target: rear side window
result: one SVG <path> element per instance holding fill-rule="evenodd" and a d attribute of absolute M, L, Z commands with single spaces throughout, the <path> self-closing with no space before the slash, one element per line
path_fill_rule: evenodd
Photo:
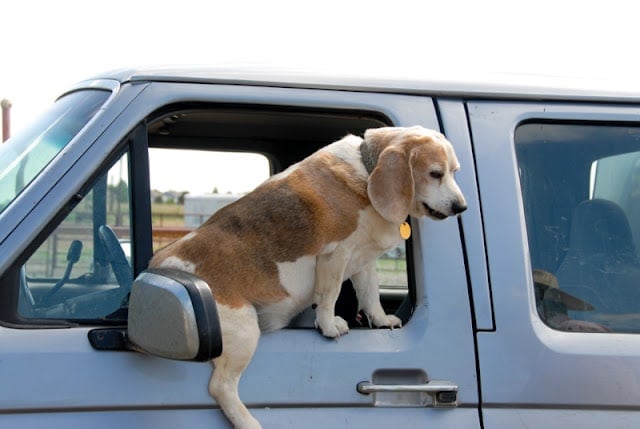
<path fill-rule="evenodd" d="M 551 327 L 567 331 L 590 332 L 640 332 L 640 211 L 640 127 L 621 125 L 531 123 L 519 126 L 515 134 L 516 148 L 538 311 L 542 319 Z"/>

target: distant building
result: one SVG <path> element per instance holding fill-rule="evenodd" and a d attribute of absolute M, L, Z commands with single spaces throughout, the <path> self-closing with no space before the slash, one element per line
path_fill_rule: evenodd
<path fill-rule="evenodd" d="M 167 191 L 163 192 L 156 190 L 151 190 L 151 201 L 157 203 L 179 203 L 185 192 L 181 192 L 170 190 L 172 191 Z"/>
<path fill-rule="evenodd" d="M 214 213 L 223 207 L 239 199 L 243 195 L 231 194 L 213 194 L 191 195 L 187 194 L 184 198 L 184 221 L 185 227 L 198 227 Z"/>

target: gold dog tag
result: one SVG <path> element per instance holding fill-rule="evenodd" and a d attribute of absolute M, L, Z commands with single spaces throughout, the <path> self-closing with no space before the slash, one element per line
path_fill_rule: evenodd
<path fill-rule="evenodd" d="M 402 239 L 407 240 L 411 235 L 411 228 L 408 222 L 405 222 L 401 224 L 399 229 Z"/>

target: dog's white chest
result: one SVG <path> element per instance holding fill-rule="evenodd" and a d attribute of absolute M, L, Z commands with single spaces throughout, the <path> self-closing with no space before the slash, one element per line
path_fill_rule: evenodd
<path fill-rule="evenodd" d="M 287 325 L 289 320 L 305 308 L 313 304 L 314 290 L 316 277 L 317 259 L 320 254 L 324 257 L 329 256 L 344 259 L 342 266 L 341 272 L 333 273 L 343 281 L 360 272 L 383 253 L 399 244 L 402 240 L 399 229 L 385 221 L 370 207 L 359 213 L 358 228 L 348 237 L 342 241 L 329 243 L 323 247 L 319 255 L 310 255 L 303 256 L 292 262 L 282 262 L 277 264 L 280 283 L 287 292 L 289 296 L 277 303 L 261 307 L 259 311 L 261 330 L 266 331 L 278 329 Z"/>

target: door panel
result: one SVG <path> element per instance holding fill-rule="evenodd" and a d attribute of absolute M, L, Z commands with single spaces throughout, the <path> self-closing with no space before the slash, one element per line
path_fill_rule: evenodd
<path fill-rule="evenodd" d="M 303 421 L 306 426 L 339 427 L 394 425 L 421 427 L 439 423 L 461 427 L 479 427 L 476 364 L 467 281 L 458 220 L 450 219 L 440 222 L 413 219 L 413 263 L 416 288 L 416 309 L 406 326 L 393 330 L 356 329 L 337 340 L 328 340 L 312 329 L 287 329 L 263 335 L 253 360 L 241 379 L 240 396 L 266 427 L 299 427 Z M 3 345 L 0 373 L 4 385 L 16 385 L 10 390 L 0 388 L 0 404 L 7 404 L 0 421 L 22 424 L 46 420 L 48 427 L 60 427 L 90 419 L 93 425 L 144 427 L 208 427 L 227 424 L 206 391 L 212 367 L 207 363 L 176 362 L 129 352 L 92 350 L 87 339 L 88 328 L 15 330 L 0 327 L 0 340 Z M 206 85 L 152 84 L 120 116 L 140 122 L 159 106 L 185 101 L 302 107 L 306 109 L 337 109 L 376 111 L 398 125 L 420 125 L 439 129 L 432 100 L 423 97 L 313 90 Z M 371 380 L 377 370 L 399 370 L 424 371 L 429 379 L 450 381 L 459 386 L 458 407 L 441 410 L 426 408 L 374 408 L 372 397 L 358 393 L 356 387 L 359 382 Z M 115 149 L 122 141 L 112 137 L 121 133 L 107 130 L 93 147 Z M 149 226 L 151 221 L 132 213 L 132 229 Z M 101 419 L 87 412 L 100 410 Z M 132 243 L 151 247 L 150 243 Z"/>
<path fill-rule="evenodd" d="M 539 182 L 544 187 L 539 199 L 523 201 L 523 192 L 532 189 L 531 176 L 527 175 L 526 166 L 518 163 L 514 138 L 520 123 L 609 125 L 616 122 L 627 124 L 637 120 L 640 109 L 633 107 L 564 104 L 560 103 L 474 102 L 468 105 L 477 169 L 495 314 L 496 331 L 478 333 L 478 345 L 485 415 L 490 423 L 504 418 L 505 427 L 537 425 L 543 420 L 552 428 L 557 417 L 557 428 L 574 424 L 584 427 L 602 427 L 607 418 L 614 418 L 616 423 L 639 418 L 640 394 L 636 388 L 640 373 L 640 338 L 635 334 L 580 332 L 567 328 L 562 329 L 540 316 L 539 285 L 535 285 L 532 270 L 541 268 L 533 248 L 535 236 L 525 221 L 537 222 L 531 217 L 534 209 L 563 190 L 554 185 L 558 183 L 568 186 L 568 180 L 554 181 L 552 174 L 557 171 L 569 177 L 577 168 L 584 168 L 583 188 L 584 198 L 588 198 L 589 168 L 577 155 L 560 166 L 554 157 L 541 158 Z M 541 230 L 558 237 L 558 223 L 543 220 Z M 567 244 L 556 245 L 558 264 L 565 254 Z M 606 149 L 616 142 L 601 138 L 597 144 Z M 581 139 L 567 142 L 573 146 L 594 136 L 585 133 Z M 629 414 L 595 412 L 624 408 Z M 560 410 L 586 409 L 594 412 L 568 413 Z M 549 138 L 540 143 L 546 151 L 552 143 Z M 560 199 L 566 205 L 572 197 L 568 196 Z M 568 224 L 569 219 L 562 215 L 557 218 Z M 559 211 L 559 202 L 551 207 Z M 549 252 L 541 259 L 549 261 Z M 560 281 L 559 290 L 566 286 Z"/>

